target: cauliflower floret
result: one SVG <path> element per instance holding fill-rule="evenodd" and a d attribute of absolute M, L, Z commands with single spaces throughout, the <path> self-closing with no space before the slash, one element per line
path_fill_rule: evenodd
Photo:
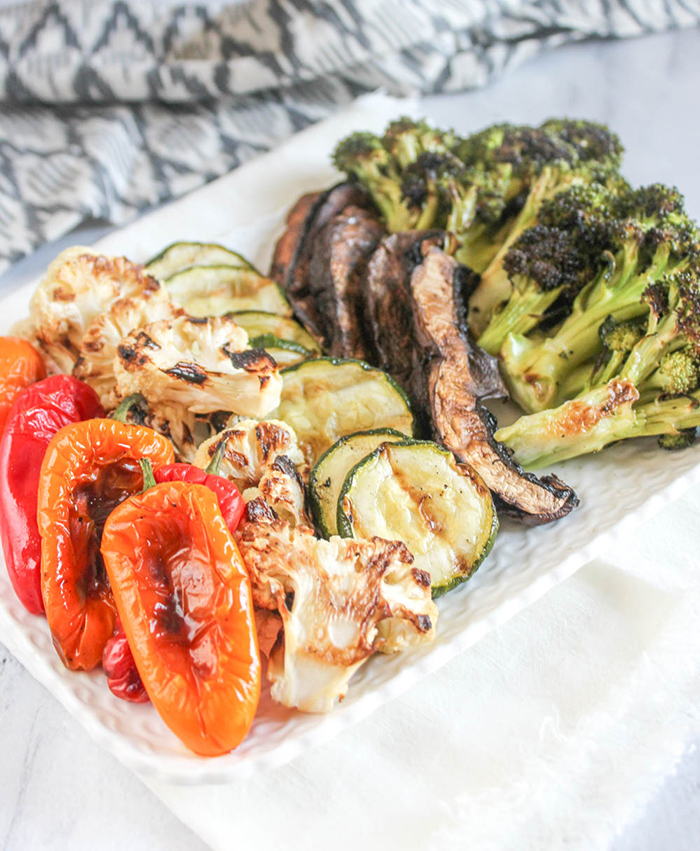
<path fill-rule="evenodd" d="M 257 522 L 245 522 L 238 533 L 240 550 L 250 576 L 255 606 L 279 612 L 283 625 L 283 639 L 276 642 L 270 652 L 268 669 L 272 698 L 284 705 L 309 712 L 327 712 L 345 695 L 351 675 L 376 651 L 388 653 L 433 640 L 438 609 L 431 598 L 430 580 L 426 573 L 415 568 L 411 554 L 403 543 L 376 538 L 362 542 L 334 537 L 327 541 L 316 538 L 310 529 L 274 519 L 262 512 L 247 512 L 248 521 L 255 515 Z"/>
<path fill-rule="evenodd" d="M 263 416 L 278 406 L 282 382 L 274 361 L 265 351 L 247 348 L 248 336 L 232 319 L 221 317 L 199 319 L 181 316 L 171 320 L 159 321 L 135 330 L 125 337 L 117 348 L 117 358 L 114 365 L 119 398 L 139 392 L 146 398 L 152 416 L 160 431 L 170 434 L 180 454 L 188 459 L 193 455 L 194 443 L 184 446 L 178 436 L 178 421 L 188 424 L 195 414 L 210 414 L 221 411 L 234 412 L 248 416 Z"/>
<path fill-rule="evenodd" d="M 73 247 L 62 252 L 49 266 L 45 277 L 34 292 L 30 304 L 29 322 L 23 325 L 22 330 L 45 354 L 51 370 L 69 373 L 81 353 L 80 346 L 86 332 L 97 316 L 107 311 L 120 299 L 134 299 L 146 302 L 169 302 L 168 295 L 160 283 L 146 273 L 143 267 L 124 258 L 103 256 L 83 247 Z"/>
<path fill-rule="evenodd" d="M 305 491 L 302 477 L 296 465 L 300 465 L 302 472 L 306 471 L 303 455 L 298 445 L 296 436 L 290 426 L 278 420 L 257 421 L 248 419 L 239 421 L 202 443 L 195 454 L 194 463 L 203 468 L 207 467 L 217 452 L 223 452 L 218 473 L 234 482 L 242 493 L 246 502 L 262 497 L 278 515 L 293 525 L 310 523 L 305 508 Z"/>
<path fill-rule="evenodd" d="M 79 356 L 72 371 L 73 375 L 92 386 L 100 396 L 103 406 L 108 410 L 114 407 L 117 402 L 115 368 L 114 364 L 119 343 L 134 330 L 160 320 L 168 320 L 186 315 L 183 309 L 178 307 L 167 298 L 156 298 L 146 299 L 140 298 L 122 298 L 115 302 L 109 310 L 96 316 L 88 328 L 78 348 Z"/>

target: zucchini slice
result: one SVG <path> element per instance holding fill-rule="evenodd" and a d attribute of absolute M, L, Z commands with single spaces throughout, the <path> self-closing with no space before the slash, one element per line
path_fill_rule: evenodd
<path fill-rule="evenodd" d="M 470 577 L 490 551 L 499 526 L 490 491 L 471 468 L 457 463 L 451 453 L 428 441 L 404 441 L 397 443 L 385 443 L 356 465 L 346 477 L 338 502 L 337 525 L 341 536 L 368 539 L 375 536 L 405 542 L 415 559 L 415 566 L 430 574 L 433 596 L 439 596 Z"/>
<path fill-rule="evenodd" d="M 315 523 L 325 538 L 338 534 L 337 521 L 338 498 L 348 473 L 360 461 L 386 442 L 394 443 L 406 440 L 406 435 L 391 428 L 379 428 L 347 435 L 336 442 L 323 454 L 311 472 L 309 482 L 309 499 Z"/>
<path fill-rule="evenodd" d="M 286 316 L 291 316 L 291 307 L 279 286 L 271 280 L 250 269 L 232 266 L 194 266 L 177 273 L 165 280 L 165 285 L 172 299 L 194 317 L 215 316 L 250 309 L 256 309 Z"/>
<path fill-rule="evenodd" d="M 305 361 L 282 371 L 283 385 L 280 404 L 276 412 L 269 416 L 286 421 L 294 430 L 307 460 L 311 465 L 339 438 L 357 431 L 383 427 L 393 428 L 409 436 L 413 435 L 414 419 L 406 394 L 386 373 L 361 361 L 323 357 Z"/>
<path fill-rule="evenodd" d="M 171 244 L 146 264 L 146 271 L 152 276 L 162 281 L 177 273 L 193 266 L 200 266 L 223 265 L 236 266 L 256 271 L 252 264 L 239 254 L 218 244 L 182 241 Z"/>
<path fill-rule="evenodd" d="M 249 337 L 249 347 L 257 349 L 263 349 L 271 355 L 275 360 L 279 367 L 287 367 L 298 363 L 310 357 L 315 357 L 317 353 L 309 350 L 297 343 L 287 340 L 281 339 L 271 334 L 263 334 L 256 337 Z"/>
<path fill-rule="evenodd" d="M 321 349 L 314 337 L 298 322 L 294 319 L 273 313 L 251 310 L 232 312 L 231 317 L 238 325 L 246 330 L 251 338 L 263 335 L 273 335 L 277 338 L 299 344 L 306 350 L 319 353 Z"/>

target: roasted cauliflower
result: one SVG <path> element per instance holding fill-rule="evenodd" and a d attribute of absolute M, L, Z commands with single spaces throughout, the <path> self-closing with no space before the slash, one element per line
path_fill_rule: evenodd
<path fill-rule="evenodd" d="M 316 538 L 310 529 L 273 518 L 262 499 L 248 505 L 247 517 L 238 534 L 239 546 L 251 579 L 254 603 L 259 608 L 279 612 L 284 630 L 270 651 L 268 670 L 272 697 L 283 705 L 309 712 L 328 712 L 346 693 L 351 676 L 375 651 L 390 653 L 433 639 L 438 609 L 431 598 L 430 577 L 413 566 L 413 558 L 404 543 L 376 538 L 363 542 L 334 537 L 327 541 Z M 265 627 L 275 629 L 275 620 L 265 619 Z"/>
<path fill-rule="evenodd" d="M 219 317 L 202 319 L 180 316 L 172 320 L 159 321 L 135 330 L 125 337 L 117 348 L 115 368 L 118 397 L 123 398 L 133 393 L 141 393 L 148 402 L 154 426 L 172 438 L 181 456 L 190 460 L 194 451 L 194 441 L 189 441 L 181 423 L 191 432 L 193 416 L 225 411 L 248 416 L 263 416 L 278 405 L 282 383 L 274 360 L 265 351 L 248 348 L 248 336 L 231 318 Z"/>
<path fill-rule="evenodd" d="M 31 297 L 29 321 L 23 324 L 21 332 L 32 340 L 45 355 L 49 368 L 55 371 L 69 373 L 81 354 L 81 344 L 86 333 L 96 318 L 109 311 L 120 300 L 144 304 L 139 316 L 147 322 L 159 317 L 170 302 L 168 295 L 160 283 L 146 273 L 143 267 L 124 258 L 99 255 L 87 248 L 77 246 L 63 251 L 49 266 L 45 277 Z"/>
<path fill-rule="evenodd" d="M 134 330 L 160 320 L 168 320 L 185 315 L 184 311 L 166 298 L 153 298 L 148 300 L 140 298 L 122 298 L 115 302 L 108 311 L 97 315 L 89 326 L 78 348 L 79 356 L 72 370 L 73 375 L 91 385 L 100 396 L 103 406 L 108 410 L 114 407 L 117 401 L 116 391 L 115 360 L 119 343 Z"/>
<path fill-rule="evenodd" d="M 202 443 L 196 453 L 194 463 L 203 468 L 207 467 L 217 452 L 223 452 L 218 473 L 234 482 L 242 493 L 246 502 L 261 497 L 272 507 L 278 516 L 294 525 L 310 523 L 305 507 L 305 490 L 301 473 L 305 471 L 303 454 L 298 446 L 296 436 L 290 426 L 277 420 L 260 421 L 250 420 L 241 420 Z"/>

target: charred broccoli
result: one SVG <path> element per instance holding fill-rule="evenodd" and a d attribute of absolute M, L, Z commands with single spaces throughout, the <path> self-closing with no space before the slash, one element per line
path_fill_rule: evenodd
<path fill-rule="evenodd" d="M 657 435 L 665 436 L 660 445 L 673 450 L 689 444 L 700 424 L 700 252 L 687 259 L 686 268 L 669 273 L 647 287 L 642 295 L 642 303 L 648 304 L 648 319 L 642 330 L 638 324 L 607 325 L 602 335 L 610 346 L 619 346 L 612 351 L 623 355 L 624 361 L 614 377 L 555 408 L 522 417 L 511 426 L 499 431 L 496 437 L 513 450 L 523 465 L 533 468 L 596 451 L 613 442 L 633 437 Z"/>
<path fill-rule="evenodd" d="M 565 400 L 561 392 L 570 374 L 582 364 L 606 354 L 600 328 L 606 322 L 620 323 L 641 321 L 654 314 L 653 299 L 663 300 L 669 293 L 669 283 L 675 276 L 679 286 L 685 272 L 696 266 L 700 250 L 700 239 L 697 229 L 683 211 L 677 191 L 659 185 L 621 193 L 617 200 L 616 213 L 622 212 L 625 218 L 613 218 L 607 224 L 611 248 L 603 253 L 604 262 L 598 274 L 580 290 L 573 303 L 570 314 L 557 329 L 542 340 L 529 338 L 521 334 L 510 334 L 505 340 L 500 355 L 507 383 L 514 398 L 528 412 L 543 411 Z M 612 376 L 608 370 L 596 380 Z M 629 364 L 632 353 L 623 361 Z M 636 385 L 638 376 L 630 375 Z M 595 376 L 589 386 L 596 384 Z"/>

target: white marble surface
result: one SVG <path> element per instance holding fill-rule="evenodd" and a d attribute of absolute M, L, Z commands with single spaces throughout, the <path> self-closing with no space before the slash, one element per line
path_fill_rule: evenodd
<path fill-rule="evenodd" d="M 676 183 L 685 191 L 690 211 L 700 219 L 700 171 L 696 164 L 700 141 L 699 89 L 700 85 L 700 31 L 662 35 L 627 43 L 591 43 L 570 47 L 535 60 L 482 92 L 426 100 L 426 111 L 439 122 L 450 123 L 463 132 L 496 121 L 535 122 L 552 115 L 582 116 L 608 122 L 622 135 L 627 147 L 625 172 L 632 181 Z M 148 849 L 152 851 L 205 848 L 202 842 L 179 823 L 129 771 L 97 748 L 59 704 L 20 667 L 0 645 L 0 847 L 6 851 L 109 849 Z M 669 779 L 639 819 L 615 842 L 614 851 L 696 851 L 700 844 L 700 753 L 692 741 L 676 775 Z M 0 279 L 0 291 L 6 291 L 35 275 L 58 250 L 49 246 Z M 100 228 L 85 229 L 75 241 L 88 242 L 105 232 Z"/>

